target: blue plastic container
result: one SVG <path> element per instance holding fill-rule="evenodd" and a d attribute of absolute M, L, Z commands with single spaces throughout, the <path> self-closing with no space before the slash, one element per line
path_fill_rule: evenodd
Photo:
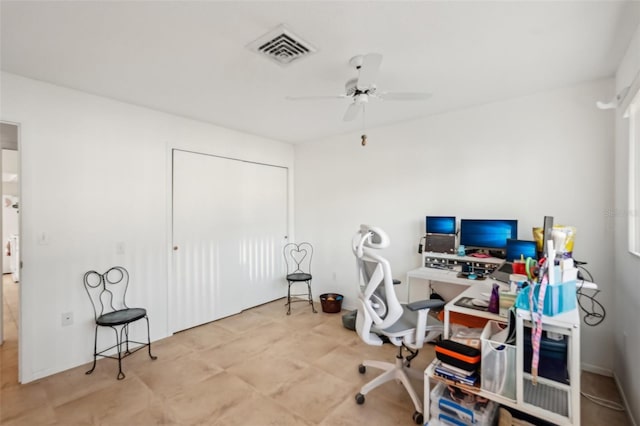
<path fill-rule="evenodd" d="M 547 285 L 542 314 L 548 316 L 553 316 L 576 309 L 576 280 L 563 283 L 559 283 L 554 285 Z M 516 307 L 520 309 L 530 310 L 529 293 L 533 290 L 534 298 L 534 311 L 537 311 L 538 305 L 538 300 L 540 288 L 540 284 L 535 284 L 527 287 L 520 291 L 516 299 Z"/>

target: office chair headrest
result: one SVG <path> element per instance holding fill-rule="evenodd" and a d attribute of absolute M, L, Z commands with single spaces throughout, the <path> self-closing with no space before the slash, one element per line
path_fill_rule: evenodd
<path fill-rule="evenodd" d="M 362 224 L 360 227 L 360 233 L 362 236 L 363 240 L 362 244 L 367 247 L 377 249 L 387 248 L 390 244 L 390 240 L 386 232 L 381 229 L 377 227 Z"/>

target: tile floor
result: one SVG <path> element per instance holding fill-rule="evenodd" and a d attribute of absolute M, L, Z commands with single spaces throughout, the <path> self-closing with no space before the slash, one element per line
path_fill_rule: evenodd
<path fill-rule="evenodd" d="M 393 361 L 396 351 L 393 346 L 371 347 L 361 342 L 356 334 L 342 327 L 340 314 L 312 313 L 305 303 L 294 304 L 291 316 L 285 315 L 284 301 L 280 300 L 248 310 L 238 315 L 194 328 L 153 343 L 152 350 L 159 360 L 151 361 L 144 350 L 124 360 L 125 380 L 116 381 L 117 361 L 102 359 L 92 375 L 83 374 L 91 365 L 85 365 L 24 385 L 17 383 L 17 311 L 18 285 L 4 277 L 4 320 L 5 342 L 0 348 L 0 425 L 200 425 L 320 425 L 324 426 L 377 425 L 412 425 L 413 405 L 401 386 L 392 382 L 368 394 L 364 405 L 357 405 L 353 399 L 361 385 L 376 375 L 373 368 L 364 375 L 358 374 L 357 367 L 363 358 Z M 582 398 L 583 425 L 630 425 L 626 415 L 600 407 Z M 583 390 L 609 399 L 620 401 L 613 379 L 583 372 Z M 425 368 L 435 354 L 429 344 L 412 363 L 415 368 Z"/>

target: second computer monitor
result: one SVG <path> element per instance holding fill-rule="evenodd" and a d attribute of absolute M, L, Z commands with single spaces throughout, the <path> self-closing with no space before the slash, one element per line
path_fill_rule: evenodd
<path fill-rule="evenodd" d="M 468 249 L 480 249 L 495 252 L 505 253 L 508 239 L 517 239 L 517 220 L 481 219 L 461 219 L 460 226 L 460 245 L 464 245 Z"/>
<path fill-rule="evenodd" d="M 537 246 L 535 241 L 522 240 L 514 239 L 508 239 L 506 249 L 506 261 L 512 262 L 516 260 L 531 258 L 536 259 L 537 257 Z"/>
<path fill-rule="evenodd" d="M 456 218 L 453 216 L 426 216 L 426 234 L 456 234 Z"/>

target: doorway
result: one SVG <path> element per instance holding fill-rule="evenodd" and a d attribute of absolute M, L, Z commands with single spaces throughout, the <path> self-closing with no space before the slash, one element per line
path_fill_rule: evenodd
<path fill-rule="evenodd" d="M 19 383 L 19 360 L 20 290 L 20 179 L 19 155 L 18 148 L 19 126 L 11 123 L 0 122 L 0 143 L 1 147 L 0 162 L 0 174 L 2 178 L 2 188 L 0 214 L 0 222 L 2 226 L 2 240 L 0 245 L 2 249 L 2 279 L 0 283 L 0 353 L 2 370 L 0 374 L 3 386 L 10 382 Z"/>

